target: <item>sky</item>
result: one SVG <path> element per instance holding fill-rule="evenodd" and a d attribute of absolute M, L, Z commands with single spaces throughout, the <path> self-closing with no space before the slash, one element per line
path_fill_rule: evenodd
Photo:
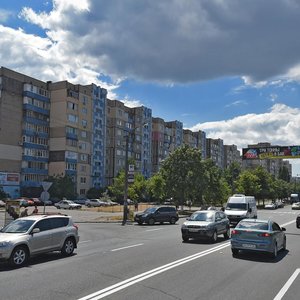
<path fill-rule="evenodd" d="M 205 131 L 208 138 L 222 138 L 227 145 L 236 144 L 240 150 L 250 144 L 269 142 L 274 145 L 300 145 L 300 2 L 296 0 L 188 0 L 108 0 L 0 0 L 0 65 L 45 81 L 67 80 L 75 84 L 97 84 L 107 89 L 109 98 L 119 100 L 131 107 L 143 105 L 152 109 L 153 116 L 162 118 L 166 121 L 180 120 L 186 129 Z M 300 176 L 300 159 L 290 160 L 293 165 L 293 176 Z"/>

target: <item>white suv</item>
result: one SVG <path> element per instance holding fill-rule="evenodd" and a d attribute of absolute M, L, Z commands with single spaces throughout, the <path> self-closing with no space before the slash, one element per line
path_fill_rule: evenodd
<path fill-rule="evenodd" d="M 107 203 L 102 201 L 98 199 L 88 199 L 87 201 L 86 199 L 85 205 L 88 207 L 95 207 L 106 206 L 107 204 Z"/>
<path fill-rule="evenodd" d="M 33 215 L 17 219 L 8 224 L 8 225 L 0 230 L 0 260 L 8 260 L 14 267 L 21 267 L 26 263 L 30 256 L 37 254 L 54 251 L 61 251 L 62 255 L 67 256 L 71 256 L 79 241 L 78 228 L 73 222 L 70 216 L 57 214 L 53 215 Z"/>

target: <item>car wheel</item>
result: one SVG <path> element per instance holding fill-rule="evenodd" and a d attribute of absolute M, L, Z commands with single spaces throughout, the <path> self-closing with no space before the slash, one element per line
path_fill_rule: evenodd
<path fill-rule="evenodd" d="M 231 248 L 232 254 L 233 256 L 237 256 L 239 252 L 239 250 L 237 249 Z"/>
<path fill-rule="evenodd" d="M 273 251 L 271 255 L 273 259 L 274 257 L 274 260 L 277 256 L 278 252 L 277 244 L 275 243 Z"/>
<path fill-rule="evenodd" d="M 69 256 L 73 254 L 75 247 L 75 243 L 73 238 L 67 238 L 65 241 L 63 246 L 61 250 L 62 255 L 67 256 Z"/>
<path fill-rule="evenodd" d="M 230 227 L 228 227 L 226 233 L 224 233 L 224 237 L 225 239 L 229 239 L 230 237 Z"/>
<path fill-rule="evenodd" d="M 176 222 L 176 218 L 172 217 L 170 220 L 170 224 L 175 224 Z"/>
<path fill-rule="evenodd" d="M 27 261 L 29 257 L 29 255 L 28 251 L 25 247 L 21 246 L 17 246 L 13 251 L 10 257 L 10 261 L 9 259 L 10 264 L 14 266 L 15 267 L 22 267 Z"/>
<path fill-rule="evenodd" d="M 183 234 L 182 238 L 183 242 L 188 242 L 189 241 L 189 237 L 188 236 L 184 236 Z"/>
<path fill-rule="evenodd" d="M 217 239 L 217 231 L 214 231 L 211 238 L 212 243 L 216 243 Z"/>
<path fill-rule="evenodd" d="M 300 224 L 298 222 L 296 225 L 297 228 L 300 228 Z"/>
<path fill-rule="evenodd" d="M 150 218 L 148 222 L 149 225 L 154 225 L 155 221 L 153 218 Z"/>

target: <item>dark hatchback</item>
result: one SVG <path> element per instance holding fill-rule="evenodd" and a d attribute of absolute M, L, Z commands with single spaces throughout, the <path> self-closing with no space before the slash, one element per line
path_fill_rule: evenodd
<path fill-rule="evenodd" d="M 141 213 L 137 213 L 134 218 L 135 222 L 137 222 L 140 226 L 144 223 L 151 225 L 152 225 L 156 223 L 161 223 L 168 222 L 171 224 L 175 224 L 178 220 L 179 219 L 178 214 L 175 208 L 170 206 L 161 206 L 159 207 L 152 207 L 147 209 L 143 212 Z"/>

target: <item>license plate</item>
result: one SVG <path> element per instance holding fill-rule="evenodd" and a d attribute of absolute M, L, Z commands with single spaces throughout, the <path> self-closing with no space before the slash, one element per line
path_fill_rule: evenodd
<path fill-rule="evenodd" d="M 250 244 L 242 244 L 242 247 L 250 249 L 252 249 L 256 248 L 256 245 Z"/>
<path fill-rule="evenodd" d="M 192 228 L 188 230 L 191 232 L 198 232 L 199 230 L 200 229 Z"/>

